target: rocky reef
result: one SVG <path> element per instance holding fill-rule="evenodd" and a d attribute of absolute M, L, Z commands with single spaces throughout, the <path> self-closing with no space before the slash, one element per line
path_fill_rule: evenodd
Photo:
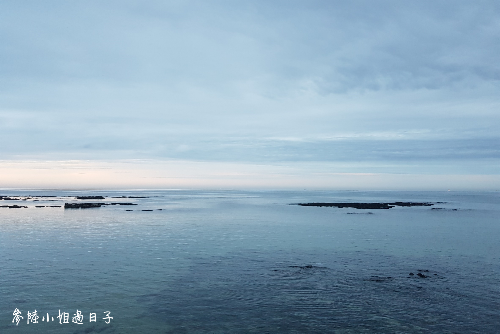
<path fill-rule="evenodd" d="M 419 206 L 431 206 L 435 203 L 423 202 L 402 202 L 380 203 L 364 203 L 354 202 L 352 203 L 297 203 L 297 205 L 302 206 L 325 207 L 349 208 L 362 209 L 388 209 L 392 208 L 396 206 L 406 207 Z"/>
<path fill-rule="evenodd" d="M 116 202 L 114 203 L 65 203 L 64 208 L 67 209 L 87 208 L 95 208 L 103 206 L 112 205 L 126 205 L 124 206 L 138 205 L 134 203 L 127 203 Z"/>

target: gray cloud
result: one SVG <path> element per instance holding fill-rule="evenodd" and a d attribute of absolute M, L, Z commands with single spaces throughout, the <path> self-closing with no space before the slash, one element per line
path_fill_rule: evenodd
<path fill-rule="evenodd" d="M 20 1 L 0 4 L 0 127 L 1 155 L 8 158 L 33 155 L 93 159 L 146 158 L 260 162 L 264 163 L 312 161 L 387 161 L 420 164 L 427 173 L 433 161 L 461 162 L 472 172 L 470 161 L 481 161 L 497 174 L 500 121 L 499 107 L 500 67 L 498 63 L 500 26 L 500 4 L 496 1 L 424 1 L 412 2 L 390 1 L 172 1 L 118 1 L 52 2 Z"/>

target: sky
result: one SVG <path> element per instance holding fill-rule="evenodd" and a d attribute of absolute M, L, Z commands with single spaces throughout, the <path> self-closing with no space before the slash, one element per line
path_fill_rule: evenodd
<path fill-rule="evenodd" d="M 234 1 L 112 1 L 32 1 L 18 0 L 0 2 L 0 188 L 50 188 L 65 189 L 140 188 L 295 189 L 500 190 L 500 3 L 496 1 L 399 1 L 270 0 Z"/>

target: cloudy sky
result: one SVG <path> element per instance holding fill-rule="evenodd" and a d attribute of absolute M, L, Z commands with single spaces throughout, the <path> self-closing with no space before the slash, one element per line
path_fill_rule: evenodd
<path fill-rule="evenodd" d="M 332 1 L 259 0 L 245 1 L 91 1 L 17 1 L 0 2 L 0 187 L 95 188 L 275 188 L 388 189 L 500 189 L 500 1 L 490 1 Z"/>

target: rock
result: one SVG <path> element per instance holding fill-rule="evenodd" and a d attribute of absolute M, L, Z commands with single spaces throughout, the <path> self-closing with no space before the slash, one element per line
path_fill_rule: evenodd
<path fill-rule="evenodd" d="M 425 278 L 429 277 L 425 275 L 419 272 L 418 274 L 417 272 L 417 276 L 419 276 L 421 278 Z"/>
<path fill-rule="evenodd" d="M 326 207 L 348 208 L 363 209 L 391 209 L 389 208 L 393 207 L 386 203 L 300 203 L 297 205 L 303 206 Z"/>
<path fill-rule="evenodd" d="M 394 278 L 392 277 L 384 277 L 376 276 L 372 276 L 368 279 L 368 281 L 379 282 L 383 282 L 390 281 Z"/>
<path fill-rule="evenodd" d="M 433 203 L 425 202 L 395 202 L 393 203 L 389 203 L 390 205 L 406 207 L 417 206 L 430 206 L 434 205 Z"/>
<path fill-rule="evenodd" d="M 127 206 L 138 205 L 134 203 L 121 203 L 117 202 L 119 203 L 65 203 L 65 208 L 92 208 L 104 206 L 109 205 L 123 205 Z"/>
<path fill-rule="evenodd" d="M 326 267 L 317 266 L 309 265 L 300 266 L 296 265 L 292 265 L 288 267 L 292 268 L 307 269 L 319 268 L 317 269 L 325 269 Z"/>
<path fill-rule="evenodd" d="M 346 208 L 365 209 L 388 209 L 392 208 L 396 206 L 408 207 L 415 206 L 430 206 L 434 205 L 433 203 L 423 202 L 395 202 L 391 203 L 299 203 L 296 205 L 303 206 L 328 207 Z"/>
<path fill-rule="evenodd" d="M 91 200 L 106 199 L 102 196 L 77 196 L 76 199 L 85 200 Z"/>
<path fill-rule="evenodd" d="M 92 208 L 97 208 L 103 206 L 101 205 L 105 205 L 105 203 L 65 203 L 64 208 L 67 209 Z"/>

